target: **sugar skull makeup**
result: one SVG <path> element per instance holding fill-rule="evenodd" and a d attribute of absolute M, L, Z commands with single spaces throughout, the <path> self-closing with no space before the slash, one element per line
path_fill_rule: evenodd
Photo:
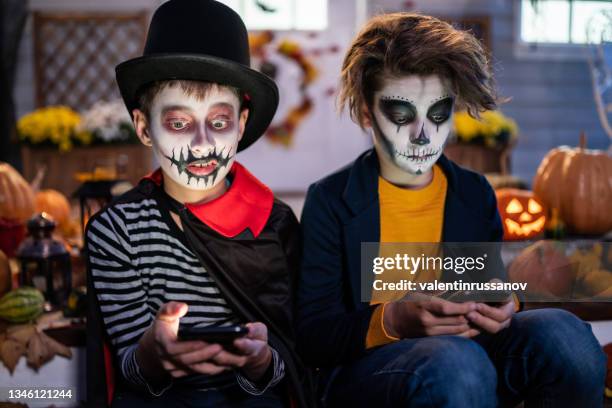
<path fill-rule="evenodd" d="M 150 128 L 154 154 L 165 174 L 184 187 L 195 190 L 209 190 L 224 180 L 234 161 L 238 143 L 241 137 L 243 129 L 240 123 L 240 103 L 236 94 L 227 88 L 214 86 L 202 100 L 187 93 L 178 86 L 164 88 L 156 97 L 152 105 L 150 117 Z"/>
<path fill-rule="evenodd" d="M 385 81 L 382 89 L 374 94 L 372 112 L 372 125 L 375 136 L 375 144 L 380 155 L 382 153 L 398 167 L 412 174 L 422 174 L 428 171 L 435 163 L 442 153 L 451 129 L 454 99 L 438 76 L 434 75 L 423 77 L 415 75 L 404 76 L 406 77 L 390 78 Z"/>

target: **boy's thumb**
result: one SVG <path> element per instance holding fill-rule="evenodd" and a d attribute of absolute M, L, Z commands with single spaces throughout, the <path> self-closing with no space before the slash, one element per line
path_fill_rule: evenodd
<path fill-rule="evenodd" d="M 184 316 L 187 312 L 188 308 L 187 304 L 180 302 L 171 301 L 163 305 L 159 310 L 156 319 L 168 322 L 173 322 L 179 319 Z"/>

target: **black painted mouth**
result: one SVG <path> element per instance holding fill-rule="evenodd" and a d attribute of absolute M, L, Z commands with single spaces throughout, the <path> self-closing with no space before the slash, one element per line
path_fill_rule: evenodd
<path fill-rule="evenodd" d="M 435 157 L 440 153 L 440 149 L 435 149 L 431 148 L 427 149 L 414 149 L 403 152 L 395 149 L 395 153 L 400 156 L 407 159 L 419 162 L 424 162 L 431 159 Z"/>
<path fill-rule="evenodd" d="M 213 151 L 209 152 L 206 156 L 198 157 L 194 156 L 190 148 L 187 146 L 187 156 L 184 155 L 184 149 L 182 146 L 178 156 L 176 158 L 175 149 L 172 150 L 172 156 L 164 155 L 171 163 L 171 168 L 173 164 L 178 168 L 179 176 L 186 172 L 188 179 L 187 184 L 191 184 L 191 179 L 195 179 L 196 183 L 200 180 L 204 180 L 206 185 L 212 178 L 212 183 L 213 185 L 219 172 L 222 167 L 226 167 L 234 156 L 235 155 L 231 155 L 231 149 L 224 155 L 225 146 L 218 152 L 216 146 Z M 212 172 L 206 175 L 198 175 L 191 172 L 188 167 L 197 163 L 204 163 L 211 162 L 216 161 L 216 167 Z"/>

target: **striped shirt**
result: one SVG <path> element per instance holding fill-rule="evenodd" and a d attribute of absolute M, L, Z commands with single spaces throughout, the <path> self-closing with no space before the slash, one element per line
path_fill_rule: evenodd
<path fill-rule="evenodd" d="M 141 336 L 153 322 L 159 307 L 170 301 L 186 302 L 189 306 L 187 314 L 181 320 L 181 327 L 227 325 L 240 323 L 216 284 L 187 245 L 184 236 L 163 205 L 150 197 L 135 202 L 115 203 L 95 215 L 89 223 L 87 231 L 87 248 L 92 277 L 107 334 L 118 353 L 119 365 L 122 374 L 127 381 L 155 395 L 160 395 L 171 386 L 172 381 L 160 389 L 154 389 L 144 378 L 137 364 L 135 351 Z M 278 383 L 284 377 L 284 363 L 276 351 L 272 348 L 273 374 L 270 382 L 263 387 L 255 385 L 237 371 L 212 376 L 196 374 L 174 380 L 174 384 L 202 389 L 223 388 L 237 381 L 241 388 L 250 394 L 259 395 Z"/>

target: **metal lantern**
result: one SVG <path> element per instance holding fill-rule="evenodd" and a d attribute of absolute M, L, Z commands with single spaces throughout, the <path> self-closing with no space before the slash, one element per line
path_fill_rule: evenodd
<path fill-rule="evenodd" d="M 81 223 L 83 234 L 88 221 L 94 214 L 110 202 L 116 194 L 115 189 L 125 181 L 122 180 L 101 180 L 97 181 L 85 181 L 72 196 L 79 198 Z"/>
<path fill-rule="evenodd" d="M 72 279 L 70 254 L 63 243 L 53 238 L 52 233 L 56 226 L 55 221 L 48 214 L 43 212 L 32 217 L 27 224 L 29 235 L 21 244 L 17 250 L 16 256 L 20 266 L 20 284 L 39 288 L 44 292 L 46 299 L 54 305 L 63 305 L 71 291 Z"/>

